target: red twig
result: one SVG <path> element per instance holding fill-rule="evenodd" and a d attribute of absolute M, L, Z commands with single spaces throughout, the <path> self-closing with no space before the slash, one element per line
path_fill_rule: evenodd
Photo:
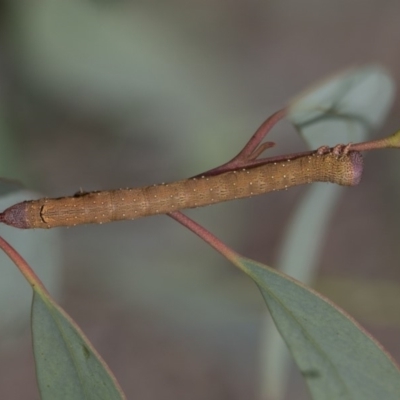
<path fill-rule="evenodd" d="M 258 162 L 254 163 L 255 159 L 263 152 L 267 149 L 272 147 L 276 144 L 273 142 L 260 143 L 270 131 L 280 120 L 284 118 L 287 112 L 286 107 L 274 113 L 266 120 L 262 124 L 253 135 L 241 151 L 232 159 L 226 163 L 197 176 L 210 176 L 219 174 L 228 171 L 260 164 L 261 163 L 265 162 L 265 160 L 257 160 Z"/>
<path fill-rule="evenodd" d="M 184 214 L 178 211 L 176 211 L 168 214 L 166 214 L 193 232 L 221 254 L 229 260 L 236 258 L 236 253 L 226 245 L 210 232 L 206 229 Z"/>
<path fill-rule="evenodd" d="M 43 292 L 47 293 L 47 289 L 45 288 L 43 284 L 33 270 L 25 260 L 7 241 L 0 237 L 0 249 L 4 251 L 6 254 L 18 268 L 32 287 L 40 290 Z"/>

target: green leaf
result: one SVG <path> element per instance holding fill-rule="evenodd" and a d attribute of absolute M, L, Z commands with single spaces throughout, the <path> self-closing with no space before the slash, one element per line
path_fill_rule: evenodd
<path fill-rule="evenodd" d="M 309 145 L 313 147 L 317 145 L 334 145 L 340 143 L 355 142 L 363 140 L 368 133 L 380 126 L 392 105 L 395 92 L 395 85 L 392 79 L 381 66 L 368 66 L 363 68 L 352 69 L 331 79 L 301 95 L 290 104 L 287 117 L 299 130 Z"/>
<path fill-rule="evenodd" d="M 86 338 L 69 316 L 45 294 L 40 290 L 34 290 L 32 309 L 32 320 L 33 346 L 35 358 L 37 378 L 42 400 L 73 400 L 126 399 L 111 372 Z"/>
<path fill-rule="evenodd" d="M 300 202 L 286 231 L 285 239 L 281 246 L 276 264 L 278 269 L 288 275 L 308 284 L 314 280 L 325 238 L 325 233 L 338 199 L 342 193 L 344 188 L 336 185 L 320 184 L 315 184 L 309 188 Z M 263 346 L 263 356 L 261 368 L 263 372 L 264 379 L 261 390 L 265 395 L 275 399 L 283 398 L 287 383 L 289 366 L 289 356 L 285 345 L 273 322 L 267 317 L 265 322 L 263 335 L 265 342 Z"/>
<path fill-rule="evenodd" d="M 288 109 L 288 118 L 299 131 L 309 148 L 314 149 L 322 145 L 334 146 L 339 143 L 357 142 L 367 140 L 369 134 L 381 124 L 386 116 L 394 99 L 395 86 L 392 78 L 380 66 L 367 66 L 367 67 L 349 70 L 312 88 L 292 101 Z M 306 283 L 312 283 L 318 265 L 321 246 L 325 239 L 325 232 L 336 206 L 337 201 L 345 189 L 336 185 L 314 184 L 301 201 L 289 225 L 278 255 L 277 268 L 287 274 Z M 278 399 L 283 398 L 287 379 L 288 363 L 287 352 L 281 338 L 272 323 L 266 319 L 264 338 L 262 368 L 265 378 L 261 392 L 267 397 Z"/>
<path fill-rule="evenodd" d="M 395 400 L 400 399 L 400 372 L 392 359 L 373 338 L 369 335 L 349 316 L 328 300 L 295 280 L 257 262 L 244 258 L 239 258 L 234 262 L 254 280 L 259 287 L 278 329 L 289 348 L 309 388 L 314 399 L 322 400 L 329 399 L 374 400 L 378 399 Z"/>

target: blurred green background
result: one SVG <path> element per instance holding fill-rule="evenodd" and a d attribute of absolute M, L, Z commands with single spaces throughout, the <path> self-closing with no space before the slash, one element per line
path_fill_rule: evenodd
<path fill-rule="evenodd" d="M 24 188 L 4 183 L 1 207 L 39 196 L 65 196 L 76 192 L 152 184 L 191 176 L 220 164 L 235 155 L 262 121 L 308 85 L 344 68 L 374 61 L 385 66 L 398 84 L 400 79 L 399 30 L 400 5 L 397 0 L 332 1 L 188 1 L 3 0 L 1 4 L 0 113 L 0 176 L 21 182 Z M 75 319 L 114 372 L 129 399 L 236 399 L 259 398 L 261 329 L 265 307 L 255 286 L 200 240 L 167 217 L 161 216 L 129 222 L 29 233 L 1 226 L 1 233 L 27 259 L 62 306 Z M 400 361 L 400 285 L 400 216 L 399 153 L 388 151 L 368 155 L 362 185 L 345 191 L 329 228 L 328 239 L 323 248 L 317 288 L 348 311 L 374 334 L 396 359 Z M 190 211 L 190 215 L 240 253 L 273 266 L 284 231 L 304 188 Z M 10 262 L 2 255 L 0 294 L 0 397 L 8 399 L 38 399 L 30 343 L 28 314 L 31 290 Z M 297 151 L 305 147 L 289 123 L 283 121 L 268 138 L 279 143 L 269 154 Z M 386 124 L 377 135 L 389 134 L 400 127 L 398 97 Z M 307 398 L 300 376 L 293 370 L 288 398 Z"/>

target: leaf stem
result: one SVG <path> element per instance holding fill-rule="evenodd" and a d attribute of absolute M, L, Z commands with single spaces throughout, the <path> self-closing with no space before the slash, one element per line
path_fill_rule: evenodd
<path fill-rule="evenodd" d="M 235 252 L 214 235 L 206 229 L 184 214 L 178 211 L 173 212 L 168 214 L 166 214 L 190 230 L 202 239 L 208 244 L 225 257 L 230 261 L 235 263 L 234 260 L 236 260 L 238 256 L 236 252 Z"/>
<path fill-rule="evenodd" d="M 22 256 L 4 239 L 0 235 L 0 249 L 4 251 L 5 253 L 17 267 L 28 282 L 35 291 L 39 290 L 43 292 L 48 294 L 47 290 L 43 284 L 33 270 Z"/>
<path fill-rule="evenodd" d="M 391 148 L 400 148 L 400 130 L 391 136 L 380 139 L 364 142 L 353 144 L 350 145 L 350 151 L 367 151 L 380 149 Z"/>

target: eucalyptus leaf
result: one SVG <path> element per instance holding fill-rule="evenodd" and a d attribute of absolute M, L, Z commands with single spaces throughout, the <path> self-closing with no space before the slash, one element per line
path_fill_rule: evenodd
<path fill-rule="evenodd" d="M 323 145 L 333 146 L 339 143 L 347 143 L 367 140 L 372 131 L 382 123 L 387 114 L 394 99 L 395 87 L 393 80 L 380 66 L 369 66 L 359 69 L 351 69 L 308 90 L 290 103 L 287 118 L 294 124 L 311 150 Z M 287 274 L 308 284 L 313 281 L 326 231 L 337 202 L 345 188 L 336 185 L 314 184 L 300 203 L 288 227 L 278 255 L 277 268 Z M 265 322 L 264 333 L 265 341 L 262 345 L 263 355 L 261 368 L 265 377 L 261 389 L 263 396 L 278 399 L 283 399 L 288 375 L 288 356 L 286 347 L 271 320 L 267 317 Z"/>
<path fill-rule="evenodd" d="M 32 308 L 32 322 L 33 344 L 38 384 L 42 400 L 109 400 L 126 399 L 111 372 L 84 335 L 67 314 L 58 306 L 52 300 L 49 296 L 34 288 Z"/>
<path fill-rule="evenodd" d="M 335 206 L 343 191 L 342 187 L 320 183 L 312 185 L 301 200 L 286 230 L 285 239 L 280 247 L 277 262 L 277 268 L 286 274 L 304 283 L 310 284 L 314 280 L 325 238 L 325 233 Z M 284 397 L 288 378 L 289 362 L 289 355 L 285 343 L 268 315 L 267 314 L 264 326 L 263 337 L 265 341 L 263 345 L 263 356 L 261 360 L 264 379 L 261 390 L 266 395 L 275 399 L 280 399 Z"/>
<path fill-rule="evenodd" d="M 374 339 L 363 330 L 353 319 L 327 299 L 293 279 L 279 272 L 247 258 L 238 258 L 235 263 L 254 280 L 259 287 L 278 329 L 290 350 L 303 376 L 314 399 L 323 400 L 341 399 L 346 400 L 374 400 L 378 399 L 395 400 L 400 399 L 400 371 L 391 358 Z"/>
<path fill-rule="evenodd" d="M 304 93 L 291 102 L 288 109 L 287 117 L 296 127 L 310 146 L 323 145 L 331 146 L 339 143 L 356 142 L 364 139 L 367 134 L 381 125 L 387 114 L 393 102 L 395 91 L 395 85 L 393 80 L 390 76 L 382 67 L 373 65 L 362 68 L 349 70 Z"/>

